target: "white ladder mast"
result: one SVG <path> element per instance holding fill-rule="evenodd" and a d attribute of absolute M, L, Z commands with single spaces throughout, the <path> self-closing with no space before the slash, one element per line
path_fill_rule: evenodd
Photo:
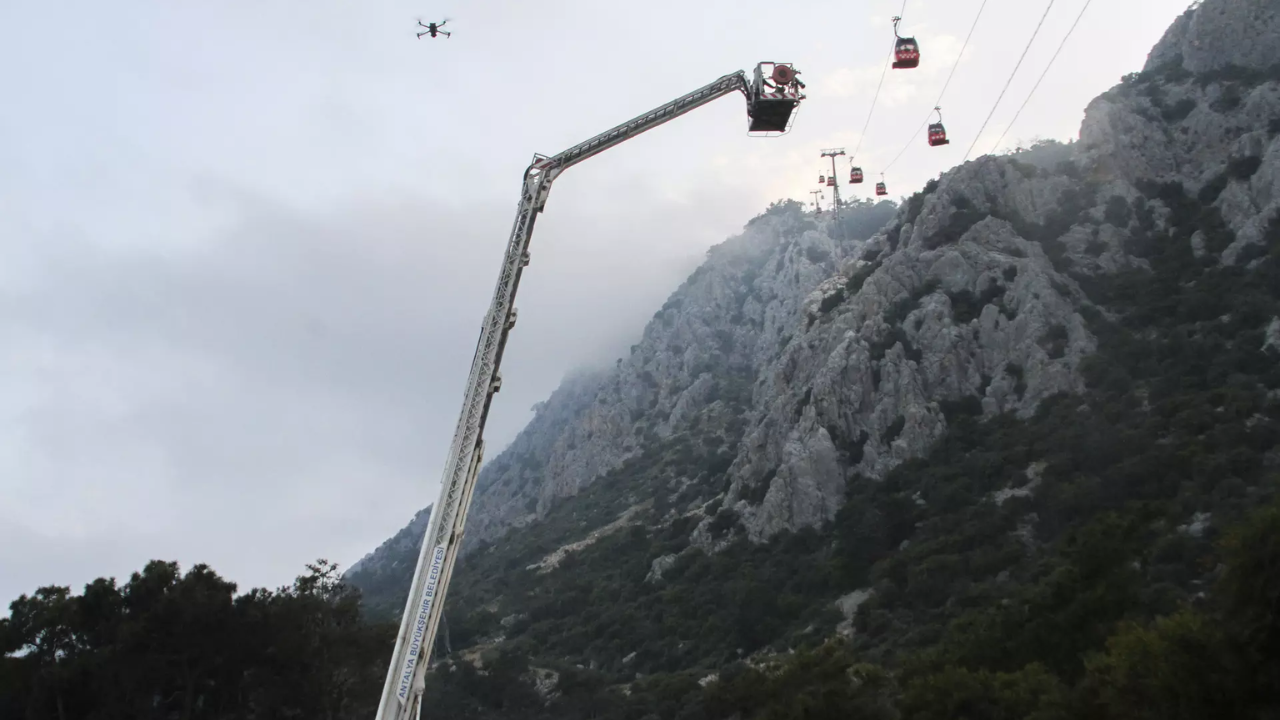
<path fill-rule="evenodd" d="M 443 604 L 459 548 L 484 449 L 482 434 L 492 398 L 502 385 L 499 369 L 508 334 L 517 319 L 513 304 L 522 270 L 529 262 L 529 246 L 536 215 L 543 211 L 553 181 L 566 169 L 642 133 L 732 92 L 740 91 L 747 97 L 750 134 L 772 136 L 789 132 L 804 87 L 790 63 L 758 63 L 751 84 L 742 71 L 726 75 L 705 86 L 551 157 L 537 155 L 525 172 L 519 206 L 489 310 L 484 319 L 465 394 L 463 406 L 445 467 L 440 497 L 434 507 L 423 541 L 377 714 L 376 720 L 416 720 L 420 717 L 425 676 L 442 614 Z"/>

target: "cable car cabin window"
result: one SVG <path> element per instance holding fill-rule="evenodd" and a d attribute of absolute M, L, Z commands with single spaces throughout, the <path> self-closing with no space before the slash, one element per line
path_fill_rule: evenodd
<path fill-rule="evenodd" d="M 887 195 L 887 189 L 885 183 L 881 182 L 876 184 L 876 195 L 881 196 Z"/>
<path fill-rule="evenodd" d="M 898 38 L 895 45 L 895 61 L 892 66 L 896 69 L 908 69 L 918 67 L 920 56 L 919 48 L 915 38 Z"/>
<path fill-rule="evenodd" d="M 949 144 L 944 126 L 940 123 L 929 124 L 928 133 L 928 142 L 930 146 L 937 146 Z"/>
<path fill-rule="evenodd" d="M 863 174 L 860 168 L 853 168 L 850 172 L 850 183 L 863 183 Z"/>

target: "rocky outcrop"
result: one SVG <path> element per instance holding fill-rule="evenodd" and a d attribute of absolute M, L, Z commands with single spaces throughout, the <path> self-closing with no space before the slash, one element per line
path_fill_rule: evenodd
<path fill-rule="evenodd" d="M 874 595 L 874 591 L 870 589 L 859 589 L 839 598 L 834 604 L 844 618 L 837 624 L 836 634 L 850 638 L 854 633 L 853 621 L 858 608 Z"/>
<path fill-rule="evenodd" d="M 1167 31 L 1150 53 L 1145 69 L 1151 69 L 1178 61 L 1192 73 L 1205 73 L 1233 66 L 1262 70 L 1274 67 L 1280 60 L 1275 50 L 1280 46 L 1280 12 L 1275 3 L 1262 0 L 1210 0 L 1187 10 Z"/>
<path fill-rule="evenodd" d="M 740 412 L 734 384 L 748 385 L 752 376 L 780 353 L 784 337 L 792 331 L 801 313 L 803 300 L 813 287 L 832 275 L 854 245 L 833 238 L 832 228 L 816 223 L 795 204 L 782 204 L 751 221 L 740 235 L 710 249 L 705 263 L 672 295 L 646 328 L 640 340 L 611 370 L 571 377 L 537 412 L 536 417 L 511 445 L 482 470 L 468 524 L 467 545 L 469 549 L 544 515 L 560 499 L 569 497 L 637 453 L 644 443 L 677 433 L 694 417 L 711 407 L 733 416 Z M 851 208 L 846 213 L 885 220 L 891 217 L 893 205 L 884 203 Z"/>
<path fill-rule="evenodd" d="M 663 574 L 675 564 L 677 556 L 673 554 L 668 554 L 656 558 L 652 561 L 649 573 L 645 576 L 645 582 L 657 582 L 661 580 Z"/>
<path fill-rule="evenodd" d="M 907 217 L 868 245 L 886 244 L 874 260 L 848 266 L 839 279 L 849 299 L 810 316 L 808 329 L 793 339 L 781 357 L 761 378 L 755 394 L 759 418 L 729 472 L 732 482 L 726 501 L 740 513 L 750 537 L 761 541 L 784 529 L 818 525 L 832 518 L 842 503 L 847 482 L 856 477 L 878 479 L 905 460 L 922 455 L 947 428 L 943 404 L 968 402 L 979 412 L 1029 414 L 1045 396 L 1082 389 L 1078 365 L 1096 346 L 1076 308 L 1085 300 L 1074 281 L 1057 271 L 1039 243 L 1023 238 L 1001 214 L 1031 225 L 1046 221 L 1070 183 L 1053 177 L 1020 179 L 1009 161 L 987 158 L 948 174 L 922 204 L 918 218 Z"/>
<path fill-rule="evenodd" d="M 596 398 L 609 378 L 607 371 L 581 370 L 567 376 L 549 399 L 534 406 L 535 416 L 509 446 L 483 467 L 477 482 L 477 488 L 467 527 L 467 546 L 474 543 L 473 538 L 488 538 L 505 528 L 524 526 L 538 517 L 538 504 L 548 487 L 547 479 L 603 473 L 615 466 L 633 447 L 627 444 L 608 446 L 593 441 L 597 433 L 607 437 L 618 418 L 596 408 Z"/>
<path fill-rule="evenodd" d="M 1176 182 L 1219 212 L 1230 234 L 1219 243 L 1202 233 L 1193 239 L 1198 256 L 1210 251 L 1224 264 L 1246 263 L 1256 259 L 1249 247 L 1261 247 L 1267 227 L 1280 213 L 1276 182 L 1280 175 L 1280 62 L 1280 6 L 1258 0 L 1212 0 L 1189 10 L 1176 21 L 1150 55 L 1144 71 L 1127 77 L 1124 83 L 1090 103 L 1081 130 L 1081 160 L 1125 197 L 1140 194 L 1135 185 L 1141 181 Z"/>

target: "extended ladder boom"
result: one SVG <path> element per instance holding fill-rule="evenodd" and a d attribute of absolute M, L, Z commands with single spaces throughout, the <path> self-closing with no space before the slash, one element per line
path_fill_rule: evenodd
<path fill-rule="evenodd" d="M 434 507 L 426 530 L 377 714 L 377 720 L 416 720 L 420 715 L 425 675 L 442 615 L 444 598 L 455 564 L 483 453 L 482 435 L 492 398 L 501 386 L 499 368 L 508 334 L 515 322 L 514 300 L 523 268 L 529 263 L 529 246 L 536 215 L 543 210 L 553 181 L 561 172 L 628 139 L 730 93 L 740 90 L 748 98 L 749 132 L 778 135 L 789 130 L 795 107 L 804 97 L 794 69 L 788 64 L 760 63 L 750 84 L 741 71 L 728 75 L 645 114 L 628 121 L 552 157 L 537 155 L 525 172 L 518 209 L 489 311 L 485 316 L 466 389 L 463 406 L 444 471 L 440 497 Z M 772 66 L 772 88 L 761 71 L 764 66 Z"/>

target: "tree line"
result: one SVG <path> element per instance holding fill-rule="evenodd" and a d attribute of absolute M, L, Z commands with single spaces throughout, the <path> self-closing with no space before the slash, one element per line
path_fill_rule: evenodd
<path fill-rule="evenodd" d="M 377 703 L 395 627 L 361 621 L 358 591 L 340 582 L 336 565 L 320 559 L 290 586 L 273 591 L 259 588 L 237 595 L 237 586 L 201 563 L 182 573 L 177 563 L 155 560 L 119 586 L 114 578 L 99 578 L 74 595 L 68 587 L 46 586 L 11 602 L 9 617 L 0 620 L 0 718 L 16 720 L 198 719 L 302 717 L 331 720 L 369 716 Z"/>

